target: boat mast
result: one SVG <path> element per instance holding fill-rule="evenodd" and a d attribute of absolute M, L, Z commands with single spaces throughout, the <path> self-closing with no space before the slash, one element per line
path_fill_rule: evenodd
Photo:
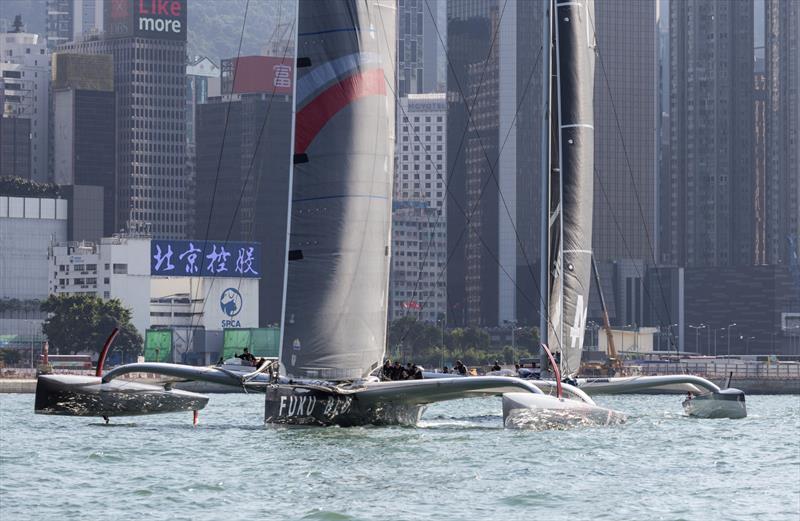
<path fill-rule="evenodd" d="M 297 74 L 299 50 L 299 2 L 297 0 L 294 27 L 294 48 L 292 68 L 293 77 L 292 84 L 292 110 L 291 121 L 289 175 L 287 197 L 287 209 L 286 234 L 284 256 L 284 272 L 282 290 L 281 323 L 280 331 L 278 361 L 282 360 L 282 354 L 284 342 L 285 321 L 289 264 L 288 263 L 290 247 L 293 185 L 295 141 L 297 97 Z M 279 374 L 285 375 L 285 367 L 279 363 Z"/>
<path fill-rule="evenodd" d="M 541 4 L 544 11 L 543 20 L 543 59 L 542 104 L 543 114 L 541 132 L 541 147 L 540 232 L 540 306 L 539 327 L 540 343 L 548 344 L 548 326 L 550 289 L 549 284 L 549 223 L 550 213 L 549 209 L 550 155 L 551 142 L 550 137 L 551 89 L 552 74 L 551 69 L 553 47 L 551 33 L 553 8 L 552 10 L 552 0 Z M 540 347 L 541 368 L 547 359 L 545 352 Z"/>

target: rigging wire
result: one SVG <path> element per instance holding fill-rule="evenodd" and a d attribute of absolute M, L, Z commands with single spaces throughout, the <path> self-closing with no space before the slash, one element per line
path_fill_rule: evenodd
<path fill-rule="evenodd" d="M 484 192 L 490 180 L 494 179 L 513 229 L 519 246 L 523 252 L 530 274 L 539 294 L 539 298 L 543 301 L 540 288 L 535 276 L 532 272 L 530 262 L 522 244 L 521 238 L 510 214 L 510 211 L 499 187 L 499 183 L 494 172 L 511 131 L 513 129 L 534 74 L 537 68 L 542 49 L 541 46 L 530 75 L 528 79 L 513 120 L 506 135 L 499 153 L 498 158 L 494 165 L 490 161 L 482 141 L 478 135 L 484 157 L 488 164 L 491 175 L 486 180 L 481 188 L 479 196 L 468 215 L 455 198 L 450 190 L 450 180 L 455 171 L 455 164 L 445 185 L 448 194 L 452 197 L 458 209 L 467 219 L 467 223 L 459 236 L 453 249 L 448 256 L 445 264 L 437 278 L 437 284 L 449 263 L 467 228 L 471 223 L 472 217 L 477 209 Z M 488 254 L 508 278 L 526 301 L 533 306 L 536 305 L 519 286 L 514 278 L 508 272 L 491 250 L 489 246 L 480 234 L 475 232 Z M 437 25 L 435 21 L 432 21 L 440 41 L 445 49 L 445 54 L 447 58 L 449 67 L 456 77 L 456 81 L 463 101 L 467 103 L 467 97 L 465 96 L 457 79 L 453 65 L 445 46 Z M 474 98 L 472 106 L 473 108 L 477 100 L 477 96 L 483 84 L 482 80 L 488 68 L 488 61 L 491 56 L 492 51 L 491 47 L 489 54 L 484 62 L 484 67 L 478 89 Z M 458 156 L 463 145 L 464 138 L 472 122 L 472 111 L 467 104 L 468 108 L 467 118 L 468 120 L 459 145 Z M 493 48 L 499 28 L 502 17 L 502 11 L 501 16 L 497 23 L 497 29 L 494 33 L 492 44 Z M 420 270 L 417 283 L 412 295 L 416 295 L 422 274 Z M 433 240 L 433 237 L 428 246 L 424 260 L 428 257 Z M 441 174 L 434 163 L 433 166 L 438 178 L 442 179 Z M 410 326 L 401 338 L 401 342 L 405 339 L 410 331 Z M 418 143 L 422 144 L 419 136 L 415 133 L 415 137 Z M 433 17 L 429 4 L 426 2 L 430 16 Z M 406 121 L 408 119 L 404 109 L 398 104 L 405 115 Z M 399 101 L 397 96 L 393 89 L 395 100 Z M 437 216 L 437 223 L 441 215 Z"/>
<path fill-rule="evenodd" d="M 475 132 L 484 157 L 490 170 L 490 179 L 494 180 L 497 187 L 498 194 L 502 202 L 512 228 L 514 232 L 517 245 L 522 253 L 526 263 L 527 268 L 538 293 L 541 304 L 544 304 L 544 299 L 548 297 L 542 295 L 540 286 L 537 282 L 537 278 L 533 272 L 531 263 L 526 251 L 517 227 L 501 189 L 495 172 L 495 168 L 501 156 L 502 148 L 498 155 L 498 159 L 493 166 L 490 160 L 482 139 L 477 130 Z M 459 81 L 453 65 L 448 51 L 435 20 L 433 20 L 433 26 L 443 47 L 447 61 L 456 82 L 456 86 L 462 99 L 466 102 L 466 97 Z M 509 275 L 505 269 L 503 270 L 524 298 L 531 304 L 530 300 L 521 290 L 517 284 L 515 279 Z M 529 86 L 538 63 L 539 57 L 537 55 L 536 62 L 532 70 L 524 91 L 526 93 Z M 524 93 L 522 98 L 515 114 L 514 119 L 509 129 L 509 134 L 515 123 L 525 95 Z M 486 187 L 484 183 L 474 209 L 469 216 L 471 216 L 477 208 L 477 206 L 481 199 Z M 471 125 L 473 121 L 471 108 L 467 113 L 467 129 Z M 466 226 L 460 234 L 456 244 L 460 243 L 461 238 L 466 230 Z M 432 18 L 433 17 L 428 0 L 426 0 L 426 6 Z M 498 29 L 495 33 L 499 32 L 499 28 L 502 21 L 502 12 L 497 24 Z M 560 340 L 556 331 L 556 339 L 560 346 Z M 546 317 L 548 324 L 552 325 L 549 317 Z M 481 237 L 481 241 L 488 250 L 488 247 Z M 488 63 L 484 62 L 484 72 Z M 539 52 L 539 56 L 543 49 L 540 46 Z M 456 156 L 460 155 L 460 146 Z M 495 261 L 499 264 L 499 260 L 495 258 Z M 508 132 L 505 138 L 508 139 Z M 505 3 L 503 8 L 505 10 Z M 543 305 L 540 312 L 544 307 Z"/>
<path fill-rule="evenodd" d="M 249 178 L 261 139 L 262 134 L 267 122 L 277 86 L 273 85 L 269 104 L 260 130 L 255 149 L 251 158 L 243 187 L 241 191 L 224 240 L 223 245 L 228 244 L 242 201 L 245 190 L 249 182 Z M 231 91 L 231 99 L 228 100 L 222 141 L 215 178 L 214 189 L 212 193 L 212 203 L 209 213 L 204 240 L 208 240 L 213 209 L 213 202 L 215 197 L 220 174 L 230 110 L 233 99 Z M 202 301 L 202 305 L 199 313 L 194 313 L 190 322 L 188 344 L 190 347 L 195 327 L 195 317 L 199 322 L 199 317 L 203 316 L 205 308 L 214 285 L 216 278 L 212 277 L 208 290 Z M 245 7 L 236 65 L 235 66 L 232 80 L 234 85 L 238 67 L 238 59 L 241 55 L 241 49 L 248 12 L 249 0 L 247 0 Z M 272 42 L 278 31 L 283 5 L 279 11 L 279 22 L 274 28 L 272 33 L 267 41 Z M 286 60 L 288 49 L 290 43 L 288 39 L 281 62 Z M 237 285 L 237 290 L 240 289 L 243 278 L 242 274 Z M 288 33 L 292 33 L 295 23 L 289 28 Z M 190 301 L 196 301 L 196 294 Z"/>
<path fill-rule="evenodd" d="M 621 126 L 619 117 L 614 100 L 599 44 L 595 43 L 596 52 L 600 63 L 605 85 L 608 93 L 611 106 L 620 140 L 627 169 L 641 219 L 645 225 L 643 226 L 648 246 L 654 266 L 657 267 L 658 263 L 656 259 L 655 252 L 646 222 L 638 188 L 633 174 L 633 170 Z M 658 282 L 660 294 L 668 320 L 668 324 L 672 324 L 671 314 L 666 299 L 660 273 L 656 268 L 656 278 Z M 597 42 L 596 26 L 590 13 L 589 20 L 592 26 L 592 32 L 595 42 Z M 668 338 L 670 338 L 672 345 L 675 345 L 675 340 L 670 327 L 668 333 Z M 637 272 L 642 280 L 644 280 L 642 273 L 637 268 Z M 624 236 L 621 228 L 617 226 L 621 236 Z M 658 310 L 651 298 L 650 300 L 651 305 Z M 657 310 L 660 322 L 661 317 Z M 648 295 L 649 291 L 645 290 Z"/>

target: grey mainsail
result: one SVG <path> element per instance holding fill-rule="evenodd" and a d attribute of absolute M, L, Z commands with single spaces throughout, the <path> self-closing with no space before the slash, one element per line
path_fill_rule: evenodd
<path fill-rule="evenodd" d="M 346 380 L 365 377 L 381 363 L 385 347 L 390 250 L 390 231 L 394 141 L 394 75 L 395 9 L 393 0 L 329 0 L 317 2 L 299 1 L 298 24 L 294 159 L 290 205 L 289 241 L 281 349 L 281 373 L 292 378 Z"/>
<path fill-rule="evenodd" d="M 550 118 L 551 152 L 549 170 L 547 228 L 547 254 L 544 260 L 548 267 L 548 341 L 552 351 L 560 354 L 561 373 L 566 376 L 575 375 L 579 370 L 589 296 L 591 270 L 594 149 L 593 103 L 594 63 L 594 32 L 590 25 L 594 15 L 594 0 L 562 1 L 555 0 L 550 5 L 554 11 L 551 28 L 553 34 L 552 59 L 553 74 L 551 83 L 552 111 Z"/>

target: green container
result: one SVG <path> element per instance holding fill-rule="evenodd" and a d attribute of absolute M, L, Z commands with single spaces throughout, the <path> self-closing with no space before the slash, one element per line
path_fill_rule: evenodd
<path fill-rule="evenodd" d="M 145 342 L 145 349 L 144 354 L 146 362 L 167 362 L 171 361 L 173 334 L 172 330 L 154 330 L 150 329 L 146 331 Z"/>
<path fill-rule="evenodd" d="M 245 348 L 249 349 L 250 353 L 257 357 L 274 358 L 278 358 L 280 336 L 280 332 L 279 328 L 239 328 L 235 329 L 225 329 L 223 341 L 223 358 L 228 359 L 238 354 L 242 354 Z"/>

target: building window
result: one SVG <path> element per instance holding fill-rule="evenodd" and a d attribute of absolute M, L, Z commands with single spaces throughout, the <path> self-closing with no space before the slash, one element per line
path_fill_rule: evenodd
<path fill-rule="evenodd" d="M 114 265 L 113 263 L 113 273 L 116 274 L 127 274 L 128 272 L 128 268 L 127 264 L 119 264 L 115 263 Z"/>

